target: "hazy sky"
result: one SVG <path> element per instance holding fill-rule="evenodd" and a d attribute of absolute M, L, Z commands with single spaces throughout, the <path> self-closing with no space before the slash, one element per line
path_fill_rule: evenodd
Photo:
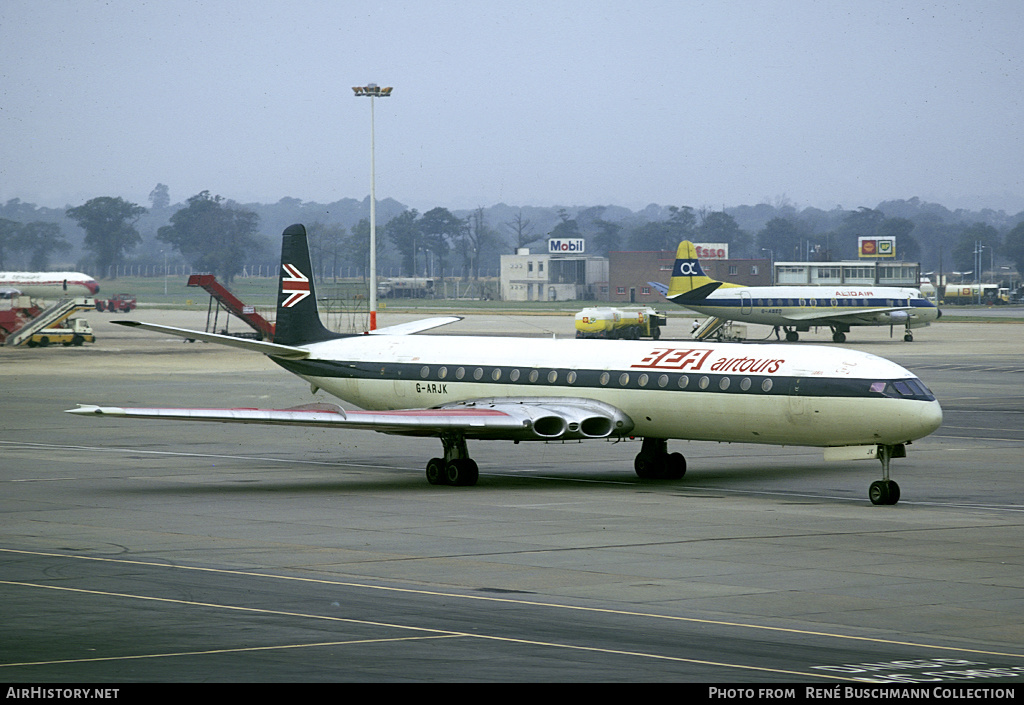
<path fill-rule="evenodd" d="M 3 0 L 0 4 L 0 202 L 13 198 L 48 206 L 78 205 L 95 196 L 121 196 L 145 206 L 156 183 L 167 183 L 173 203 L 205 190 L 239 201 L 274 202 L 284 197 L 323 202 L 369 194 L 370 100 L 354 97 L 351 87 L 372 82 L 395 88 L 392 97 L 376 100 L 377 194 L 420 209 L 510 205 L 728 206 L 786 199 L 799 207 L 874 206 L 883 199 L 918 197 L 948 205 L 1024 211 L 1024 3 L 1019 0 L 940 2 L 789 0 L 622 0 L 351 1 Z"/>

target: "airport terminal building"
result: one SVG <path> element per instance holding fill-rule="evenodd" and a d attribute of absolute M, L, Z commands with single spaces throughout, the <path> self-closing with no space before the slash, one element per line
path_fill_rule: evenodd
<path fill-rule="evenodd" d="M 824 262 L 774 262 L 774 285 L 806 285 L 810 286 L 853 285 L 862 285 L 920 288 L 920 264 L 907 262 L 873 261 L 854 261 Z"/>
<path fill-rule="evenodd" d="M 548 241 L 547 251 L 543 253 L 530 253 L 529 248 L 522 248 L 515 255 L 501 255 L 500 283 L 502 300 L 509 301 L 607 300 L 609 260 L 603 257 L 587 256 L 585 252 L 585 241 L 581 238 L 553 238 Z"/>

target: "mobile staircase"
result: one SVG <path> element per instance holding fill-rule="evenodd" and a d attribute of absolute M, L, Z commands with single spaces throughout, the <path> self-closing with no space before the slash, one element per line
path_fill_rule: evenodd
<path fill-rule="evenodd" d="M 208 307 L 207 326 L 207 331 L 211 331 L 211 319 L 214 332 L 217 326 L 218 313 L 221 308 L 240 319 L 254 330 L 256 338 L 269 341 L 273 339 L 275 325 L 255 311 L 254 307 L 243 302 L 217 281 L 214 274 L 194 274 L 189 277 L 187 287 L 199 287 L 210 293 L 210 303 Z M 215 310 L 214 301 L 218 302 Z"/>
<path fill-rule="evenodd" d="M 745 339 L 747 334 L 747 327 L 744 325 L 738 325 L 731 321 L 712 316 L 710 316 L 692 332 L 693 338 L 700 340 L 706 340 L 713 337 L 723 341 L 741 341 Z"/>
<path fill-rule="evenodd" d="M 725 325 L 727 321 L 710 315 L 704 322 L 694 329 L 692 334 L 695 339 L 704 340 L 720 332 L 721 328 Z"/>
<path fill-rule="evenodd" d="M 26 323 L 7 337 L 3 344 L 10 346 L 17 346 L 30 341 L 33 335 L 45 329 L 60 327 L 61 323 L 78 311 L 89 309 L 94 309 L 95 305 L 94 299 L 83 297 L 69 299 L 63 299 L 54 304 Z"/>

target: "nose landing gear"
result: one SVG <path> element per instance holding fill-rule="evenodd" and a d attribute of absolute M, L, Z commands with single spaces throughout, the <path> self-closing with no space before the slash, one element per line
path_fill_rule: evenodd
<path fill-rule="evenodd" d="M 889 478 L 889 466 L 891 458 L 901 458 L 906 457 L 906 449 L 904 443 L 895 445 L 878 445 L 878 456 L 883 468 L 883 479 L 872 483 L 869 488 L 869 498 L 873 505 L 894 505 L 900 500 L 900 489 L 898 484 Z"/>

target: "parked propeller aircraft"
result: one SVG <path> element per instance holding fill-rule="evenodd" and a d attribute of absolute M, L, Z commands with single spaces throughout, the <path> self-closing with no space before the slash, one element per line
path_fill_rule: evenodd
<path fill-rule="evenodd" d="M 0 287 L 18 289 L 23 295 L 45 300 L 51 300 L 71 297 L 94 296 L 99 290 L 99 285 L 91 276 L 78 272 L 0 272 Z"/>
<path fill-rule="evenodd" d="M 941 311 L 917 289 L 863 285 L 749 287 L 713 280 L 704 273 L 692 242 L 684 241 L 679 245 L 670 283 L 649 282 L 649 284 L 673 302 L 694 311 L 725 321 L 736 321 L 782 327 L 785 331 L 787 341 L 794 342 L 799 338 L 798 332 L 805 332 L 816 326 L 831 327 L 834 342 L 843 343 L 852 326 L 905 326 L 904 341 L 913 341 L 912 328 L 926 326 L 941 316 Z"/>
<path fill-rule="evenodd" d="M 859 352 L 828 347 L 672 342 L 411 335 L 461 319 L 455 316 L 429 319 L 352 336 L 327 331 L 319 317 L 305 228 L 295 224 L 284 231 L 274 342 L 258 341 L 133 321 L 118 324 L 260 352 L 312 385 L 363 410 L 347 410 L 335 404 L 316 404 L 287 409 L 230 409 L 128 408 L 88 405 L 69 411 L 78 415 L 366 429 L 388 434 L 439 437 L 444 454 L 426 462 L 427 481 L 436 485 L 473 485 L 480 471 L 469 454 L 467 440 L 554 441 L 643 438 L 633 469 L 640 478 L 676 479 L 685 475 L 686 461 L 679 452 L 668 453 L 667 440 L 678 439 L 825 447 L 827 459 L 879 458 L 884 478 L 871 484 L 869 496 L 874 504 L 896 504 L 900 487 L 889 478 L 889 459 L 905 456 L 905 445 L 938 429 L 943 417 L 934 395 L 910 372 L 887 360 Z"/>

